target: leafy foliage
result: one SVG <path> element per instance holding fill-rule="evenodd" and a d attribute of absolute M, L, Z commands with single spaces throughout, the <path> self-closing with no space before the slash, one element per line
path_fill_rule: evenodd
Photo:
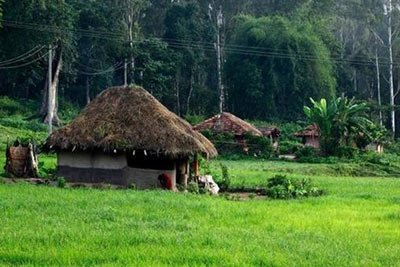
<path fill-rule="evenodd" d="M 269 179 L 268 179 L 266 192 L 268 197 L 275 199 L 288 199 L 304 197 L 310 197 L 321 196 L 324 192 L 312 184 L 311 180 L 307 179 L 294 179 L 288 178 L 283 175 L 277 175 Z"/>
<path fill-rule="evenodd" d="M 329 103 L 323 98 L 318 102 L 312 99 L 311 98 L 312 107 L 304 106 L 304 112 L 310 123 L 316 124 L 318 127 L 320 132 L 321 150 L 327 155 L 335 154 L 338 147 L 349 146 L 353 145 L 357 137 L 361 134 L 369 136 L 368 128 L 373 124 L 367 117 L 368 105 L 364 102 L 357 103 L 354 98 L 351 99 L 339 97 L 334 99 Z"/>
<path fill-rule="evenodd" d="M 325 45 L 315 33 L 311 25 L 307 23 L 299 25 L 284 17 L 279 16 L 256 18 L 248 16 L 238 17 L 231 45 L 242 47 L 251 47 L 262 49 L 266 47 L 271 51 L 280 51 L 271 53 L 267 52 L 259 53 L 259 56 L 242 54 L 229 54 L 227 59 L 226 74 L 230 92 L 230 101 L 237 115 L 248 118 L 264 118 L 268 117 L 297 118 L 303 103 L 310 97 L 332 97 L 335 92 L 335 79 L 333 73 L 333 66 L 329 58 L 329 52 Z M 298 55 L 305 52 L 314 60 L 309 60 Z"/>

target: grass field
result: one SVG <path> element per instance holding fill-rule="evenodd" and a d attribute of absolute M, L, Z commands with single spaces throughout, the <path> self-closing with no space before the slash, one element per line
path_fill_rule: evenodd
<path fill-rule="evenodd" d="M 297 178 L 310 178 L 318 186 L 328 192 L 323 197 L 294 200 L 273 200 L 257 199 L 242 201 L 227 200 L 224 196 L 216 197 L 159 191 L 64 189 L 24 184 L 0 184 L 0 266 L 188 266 L 400 266 L 400 173 L 398 156 L 389 156 L 377 165 L 375 161 L 339 162 L 328 164 L 313 164 L 279 161 L 251 160 L 215 160 L 207 166 L 216 179 L 221 175 L 220 163 L 228 166 L 232 188 L 254 188 L 264 185 L 268 179 L 278 173 Z M 32 137 L 41 141 L 47 136 L 42 126 L 9 119 L 0 121 L 0 166 L 4 165 L 4 149 L 8 136 Z M 55 168 L 55 156 L 40 157 L 43 175 Z"/>
<path fill-rule="evenodd" d="M 127 190 L 62 189 L 21 184 L 15 185 L 0 185 L 0 265 L 34 265 L 38 266 L 53 265 L 119 265 L 152 266 L 156 265 L 219 266 L 392 266 L 400 265 L 400 180 L 393 178 L 341 177 L 327 176 L 309 172 L 313 167 L 309 164 L 251 161 L 223 161 L 229 166 L 234 184 L 240 185 L 247 181 L 251 184 L 260 184 L 271 174 L 284 169 L 288 175 L 301 176 L 303 172 L 318 185 L 329 192 L 324 197 L 286 201 L 259 200 L 239 201 L 230 201 L 222 197 L 201 196 L 163 192 L 143 192 Z M 329 171 L 329 166 L 317 165 L 314 169 L 333 175 L 335 168 Z"/>

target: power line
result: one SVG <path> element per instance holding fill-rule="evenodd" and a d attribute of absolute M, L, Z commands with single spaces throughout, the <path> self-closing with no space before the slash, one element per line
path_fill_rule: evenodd
<path fill-rule="evenodd" d="M 2 20 L 5 26 L 27 29 L 47 31 L 59 33 L 60 32 L 67 31 L 71 33 L 76 32 L 81 34 L 81 36 L 104 39 L 111 40 L 115 40 L 116 37 L 122 41 L 124 41 L 125 34 L 116 32 L 113 33 L 108 31 L 83 29 L 79 28 L 74 29 L 62 28 L 56 26 L 52 26 L 20 22 L 16 21 Z M 254 56 L 258 56 L 281 57 L 288 56 L 293 59 L 293 55 L 287 53 L 287 50 L 283 49 L 260 48 L 260 47 L 249 46 L 230 44 L 225 44 L 225 51 L 230 53 Z M 194 49 L 203 49 L 202 44 L 209 48 L 214 49 L 214 43 L 201 41 L 192 41 L 180 39 L 166 38 L 159 38 L 168 42 L 171 46 L 175 45 L 177 48 L 190 47 Z M 374 64 L 372 62 L 365 60 L 358 60 L 356 56 L 352 59 L 344 58 L 342 55 L 334 54 L 330 58 L 337 62 L 346 62 L 358 65 L 362 65 L 369 66 Z M 303 51 L 301 52 L 295 52 L 303 59 L 320 60 L 320 58 L 316 57 L 310 52 Z M 380 60 L 384 66 L 391 63 Z M 136 43 L 144 40 L 134 41 Z"/>
<path fill-rule="evenodd" d="M 116 72 L 116 71 L 124 68 L 123 64 L 121 62 L 117 64 L 121 65 L 119 66 L 111 67 L 108 69 L 102 71 L 91 73 L 80 71 L 79 73 L 83 75 L 90 76 L 96 76 L 111 73 Z"/>
<path fill-rule="evenodd" d="M 45 53 L 45 54 L 36 59 L 26 63 L 14 66 L 0 67 L 0 70 L 11 69 L 13 69 L 25 67 L 37 62 L 45 57 L 50 53 L 48 52 Z"/>
<path fill-rule="evenodd" d="M 338 63 L 346 62 L 350 64 L 362 66 L 374 66 L 374 63 L 366 60 L 349 59 L 342 57 L 330 57 L 325 59 L 303 52 L 296 52 L 296 55 L 290 54 L 289 53 L 271 52 L 274 49 L 257 48 L 254 51 L 254 47 L 235 45 L 226 45 L 224 49 L 227 53 L 263 57 L 290 59 L 296 58 L 308 61 L 332 61 Z M 124 40 L 122 33 L 113 33 L 95 30 L 75 29 L 69 29 L 37 24 L 27 23 L 3 20 L 5 25 L 11 27 L 33 30 L 37 30 L 55 32 L 59 33 L 65 31 L 72 33 L 77 32 L 84 36 L 88 37 L 106 39 L 115 41 L 116 37 L 122 41 Z M 198 41 L 191 42 L 177 39 L 178 41 L 168 43 L 170 47 L 178 49 L 190 48 L 198 50 L 209 51 L 214 51 L 214 43 L 210 43 Z M 389 65 L 390 63 L 385 61 L 381 61 L 381 65 Z M 138 43 L 147 39 L 141 39 L 133 42 Z M 393 66 L 399 66 L 399 63 L 394 63 Z M 242 47 L 247 49 L 233 48 L 235 47 Z M 168 40 L 167 38 L 162 40 Z M 279 49 L 275 50 L 279 52 Z"/>
<path fill-rule="evenodd" d="M 27 52 L 24 53 L 16 57 L 0 62 L 0 66 L 14 64 L 14 63 L 22 61 L 30 57 L 31 57 L 36 54 L 43 49 L 44 46 L 41 46 L 41 47 L 38 45 L 32 49 Z M 37 49 L 36 51 L 34 50 Z M 39 46 L 39 50 L 38 48 Z"/>

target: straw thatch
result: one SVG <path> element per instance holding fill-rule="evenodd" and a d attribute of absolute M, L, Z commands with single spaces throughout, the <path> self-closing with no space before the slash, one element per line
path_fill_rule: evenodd
<path fill-rule="evenodd" d="M 296 137 L 316 137 L 320 136 L 320 132 L 319 127 L 315 124 L 311 124 L 313 125 L 310 125 L 303 130 L 296 133 L 295 134 Z"/>
<path fill-rule="evenodd" d="M 256 136 L 263 136 L 262 132 L 250 124 L 230 113 L 224 112 L 208 119 L 201 123 L 195 126 L 194 129 L 201 132 L 206 131 L 210 131 L 214 133 L 228 133 L 233 134 L 237 136 L 242 136 L 246 134 L 250 134 Z"/>
<path fill-rule="evenodd" d="M 211 142 L 201 134 L 193 130 L 190 124 L 171 112 L 150 94 L 142 88 L 115 87 L 104 91 L 92 102 L 82 112 L 72 123 L 56 131 L 47 139 L 44 148 L 49 151 L 101 150 L 105 152 L 114 152 L 144 150 L 148 153 L 155 153 L 171 157 L 181 157 L 193 155 L 197 153 L 212 157 L 217 155 L 217 151 Z"/>

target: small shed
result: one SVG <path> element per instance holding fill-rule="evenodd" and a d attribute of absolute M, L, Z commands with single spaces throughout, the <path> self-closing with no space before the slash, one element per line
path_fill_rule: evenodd
<path fill-rule="evenodd" d="M 57 175 L 65 178 L 68 182 L 79 183 L 105 183 L 126 186 L 133 185 L 140 189 L 154 188 L 166 186 L 161 179 L 168 178 L 168 184 L 174 188 L 178 184 L 186 185 L 189 174 L 189 162 L 198 154 L 208 157 L 213 157 L 217 155 L 217 151 L 211 142 L 201 134 L 193 130 L 190 124 L 171 112 L 142 87 L 114 87 L 104 91 L 86 107 L 80 115 L 68 125 L 56 131 L 49 136 L 44 146 L 44 150 L 56 152 L 58 157 Z"/>
<path fill-rule="evenodd" d="M 308 126 L 308 127 L 301 131 L 296 133 L 295 134 L 296 137 L 302 138 L 302 143 L 306 146 L 312 147 L 316 149 L 320 149 L 320 132 L 319 127 L 315 124 L 311 125 Z"/>

